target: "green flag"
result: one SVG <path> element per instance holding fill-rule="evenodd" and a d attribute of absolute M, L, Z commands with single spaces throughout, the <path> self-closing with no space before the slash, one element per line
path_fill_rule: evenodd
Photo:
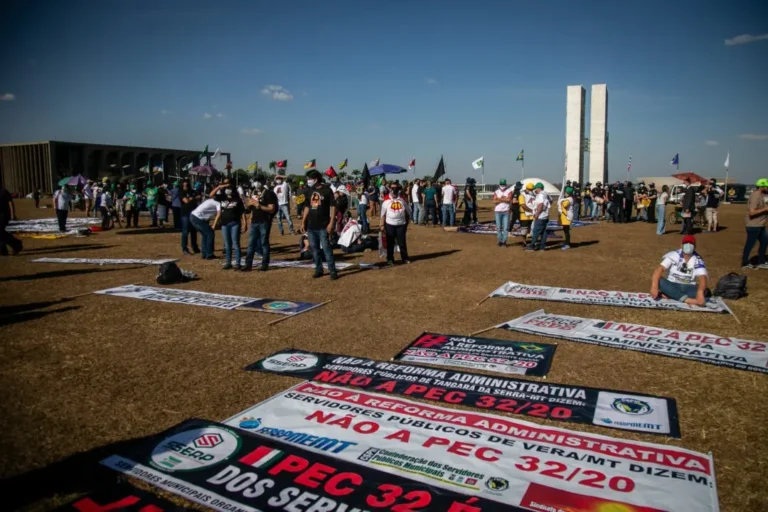
<path fill-rule="evenodd" d="M 208 152 L 208 145 L 206 145 L 203 151 L 200 153 L 199 158 L 202 159 Z"/>
<path fill-rule="evenodd" d="M 517 156 L 516 161 L 524 161 L 524 150 L 521 150 Z"/>

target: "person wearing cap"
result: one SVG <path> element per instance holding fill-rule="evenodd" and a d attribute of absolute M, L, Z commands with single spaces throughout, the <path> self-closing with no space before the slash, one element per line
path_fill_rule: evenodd
<path fill-rule="evenodd" d="M 597 182 L 591 190 L 592 202 L 592 209 L 590 213 L 590 217 L 594 220 L 599 220 L 602 216 L 602 209 L 604 202 L 604 192 L 601 182 Z"/>
<path fill-rule="evenodd" d="M 526 248 L 527 251 L 546 250 L 547 230 L 551 202 L 548 195 L 545 193 L 543 183 L 537 182 L 533 187 L 535 195 L 533 214 L 534 219 L 533 224 L 533 233 L 530 246 Z M 537 244 L 538 237 L 541 237 L 541 241 Z"/>
<path fill-rule="evenodd" d="M 509 213 L 511 208 L 512 198 L 514 190 L 508 188 L 506 179 L 501 179 L 499 183 L 499 187 L 493 194 L 494 211 L 497 235 L 497 247 L 506 247 L 509 228 Z"/>
<path fill-rule="evenodd" d="M 591 182 L 586 182 L 584 189 L 582 193 L 582 201 L 584 209 L 584 213 L 579 217 L 585 219 L 589 218 L 590 220 L 592 217 L 592 209 L 593 201 L 591 189 Z"/>
<path fill-rule="evenodd" d="M 694 235 L 687 235 L 682 238 L 681 249 L 665 254 L 660 265 L 653 273 L 650 294 L 656 299 L 665 298 L 683 302 L 690 305 L 702 306 L 706 305 L 706 300 L 711 294 L 707 286 L 709 276 L 703 258 L 695 251 L 696 241 Z M 662 276 L 667 271 L 667 278 Z"/>
<path fill-rule="evenodd" d="M 336 280 L 338 276 L 330 240 L 333 233 L 335 217 L 335 208 L 333 195 L 329 187 L 324 184 L 321 173 L 315 169 L 307 171 L 307 182 L 309 189 L 307 200 L 308 204 L 304 211 L 302 221 L 302 231 L 306 232 L 312 252 L 315 269 L 314 278 L 319 278 L 323 276 L 323 270 L 321 254 L 324 254 L 329 271 L 331 280 Z"/>
<path fill-rule="evenodd" d="M 535 199 L 535 195 L 533 192 L 533 183 L 529 182 L 521 190 L 521 192 L 518 198 L 520 226 L 520 232 L 523 238 L 523 246 L 526 247 L 526 240 L 531 234 L 531 230 L 533 219 L 533 207 Z"/>
<path fill-rule="evenodd" d="M 756 184 L 756 188 L 750 195 L 747 202 L 746 229 L 747 237 L 743 251 L 742 258 L 742 267 L 745 269 L 759 268 L 764 269 L 768 268 L 766 261 L 766 252 L 768 249 L 768 232 L 765 227 L 768 220 L 768 179 L 762 178 L 757 180 Z M 750 264 L 750 254 L 756 243 L 759 243 L 757 262 L 757 266 Z"/>
<path fill-rule="evenodd" d="M 246 211 L 251 213 L 248 243 L 244 265 L 240 271 L 248 272 L 252 270 L 255 253 L 261 256 L 261 263 L 259 270 L 263 272 L 268 269 L 270 261 L 270 236 L 273 219 L 278 209 L 278 197 L 270 187 L 264 187 L 263 178 L 258 177 L 254 182 L 252 194 L 248 202 Z"/>
<path fill-rule="evenodd" d="M 386 236 L 387 265 L 394 265 L 394 253 L 395 243 L 399 247 L 402 260 L 405 264 L 410 263 L 408 256 L 406 233 L 408 225 L 411 219 L 411 214 L 407 202 L 400 197 L 401 189 L 399 184 L 395 183 L 390 185 L 389 194 L 389 198 L 382 203 L 380 225 L 380 231 Z"/>
<path fill-rule="evenodd" d="M 573 195 L 574 191 L 572 187 L 566 187 L 564 191 L 563 197 L 559 198 L 558 202 L 559 222 L 563 229 L 565 241 L 561 248 L 562 250 L 566 250 L 570 249 L 570 230 L 573 219 L 574 209 Z"/>
<path fill-rule="evenodd" d="M 173 219 L 174 229 L 181 230 L 182 225 L 181 218 L 181 209 L 182 205 L 181 198 L 181 192 L 180 185 L 179 181 L 174 181 L 172 187 L 170 191 L 170 199 L 171 207 L 173 214 Z"/>
<path fill-rule="evenodd" d="M 716 181 L 713 177 L 703 192 L 706 199 L 706 208 L 705 212 L 707 223 L 707 232 L 717 232 L 718 228 L 718 211 L 719 203 L 724 193 L 722 189 L 717 185 Z"/>

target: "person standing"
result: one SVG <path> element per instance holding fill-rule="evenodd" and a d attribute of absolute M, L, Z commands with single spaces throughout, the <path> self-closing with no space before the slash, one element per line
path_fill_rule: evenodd
<path fill-rule="evenodd" d="M 110 210 L 112 207 L 112 196 L 109 191 L 108 187 L 103 187 L 99 203 L 100 205 L 99 207 L 102 218 L 102 230 L 106 230 L 110 228 L 111 218 L 111 214 Z"/>
<path fill-rule="evenodd" d="M 512 190 L 510 201 L 510 217 L 508 227 L 508 232 L 515 230 L 515 225 L 519 223 L 520 219 L 520 204 L 519 199 L 523 185 L 519 180 Z M 477 203 L 475 203 L 475 212 L 477 209 Z"/>
<path fill-rule="evenodd" d="M 514 190 L 508 188 L 507 183 L 505 179 L 501 179 L 499 183 L 499 188 L 494 193 L 493 198 L 497 237 L 497 247 L 506 247 L 509 228 L 509 216 Z"/>
<path fill-rule="evenodd" d="M 626 213 L 626 202 L 629 200 L 626 194 L 626 190 L 620 181 L 617 181 L 614 190 L 613 201 L 613 205 L 615 212 L 614 223 L 622 223 L 626 222 L 625 211 Z"/>
<path fill-rule="evenodd" d="M 213 253 L 215 234 L 214 230 L 219 221 L 221 213 L 221 205 L 218 199 L 210 198 L 204 201 L 190 213 L 190 221 L 197 231 L 201 234 L 202 240 L 202 258 L 206 260 L 216 259 Z M 209 221 L 214 218 L 213 228 L 209 225 Z"/>
<path fill-rule="evenodd" d="M 478 208 L 476 183 L 476 180 L 472 177 L 470 184 L 470 194 L 473 206 L 472 209 L 472 220 L 476 225 L 478 222 L 477 216 Z"/>
<path fill-rule="evenodd" d="M 369 203 L 368 192 L 362 188 L 358 196 L 357 217 L 360 224 L 363 235 L 369 233 L 369 225 L 368 216 L 367 212 L 369 207 Z"/>
<path fill-rule="evenodd" d="M 126 192 L 124 198 L 124 204 L 126 215 L 126 227 L 131 228 L 131 220 L 133 220 L 133 228 L 138 228 L 139 212 L 139 195 L 136 190 L 136 185 L 132 183 Z"/>
<path fill-rule="evenodd" d="M 572 187 L 566 187 L 564 191 L 564 196 L 558 200 L 558 208 L 560 225 L 563 227 L 565 242 L 560 249 L 565 250 L 570 249 L 570 230 L 574 214 L 574 203 L 572 199 L 573 197 L 574 191 Z M 591 204 L 589 209 L 584 211 L 591 211 Z"/>
<path fill-rule="evenodd" d="M 534 217 L 533 216 L 534 211 L 533 207 L 535 200 L 535 195 L 533 192 L 533 183 L 528 183 L 526 184 L 518 198 L 519 205 L 520 225 L 520 229 L 523 239 L 523 247 L 527 246 L 526 240 L 530 236 L 532 236 L 532 225 Z"/>
<path fill-rule="evenodd" d="M 469 178 L 465 186 L 463 196 L 464 209 L 464 213 L 462 221 L 462 225 L 470 225 L 472 218 L 472 213 L 476 205 L 472 197 L 471 190 L 472 184 Z"/>
<path fill-rule="evenodd" d="M 60 232 L 66 232 L 66 223 L 69 211 L 69 203 L 71 199 L 67 185 L 63 185 L 54 194 L 52 199 L 53 207 L 55 210 L 56 215 Z"/>
<path fill-rule="evenodd" d="M 665 234 L 666 220 L 666 205 L 669 199 L 669 187 L 666 185 L 662 185 L 662 190 L 658 197 L 655 208 L 655 214 L 657 221 L 656 235 L 661 235 Z"/>
<path fill-rule="evenodd" d="M 634 203 L 636 207 L 637 214 L 636 221 L 648 221 L 648 212 L 646 206 L 647 206 L 646 202 L 648 198 L 648 190 L 644 182 L 640 181 L 634 195 Z"/>
<path fill-rule="evenodd" d="M 444 186 L 442 188 L 442 223 L 443 227 L 452 226 L 455 224 L 455 210 L 456 192 L 449 179 L 447 179 Z"/>
<path fill-rule="evenodd" d="M 633 206 L 635 201 L 635 190 L 631 181 L 625 181 L 623 202 L 624 206 L 624 222 L 630 223 L 633 220 L 632 215 Z"/>
<path fill-rule="evenodd" d="M 583 199 L 582 198 L 584 210 L 583 215 L 581 215 L 581 218 L 588 219 L 592 219 L 592 208 L 593 202 L 592 193 L 591 182 L 586 182 L 584 189 L 582 193 Z"/>
<path fill-rule="evenodd" d="M 241 270 L 245 272 L 251 271 L 255 254 L 259 254 L 261 258 L 260 271 L 267 271 L 270 263 L 270 233 L 273 219 L 278 210 L 278 197 L 269 187 L 264 187 L 261 179 L 257 179 L 254 183 L 253 193 L 247 205 L 247 211 L 251 213 L 251 219 L 245 265 Z"/>
<path fill-rule="evenodd" d="M 171 206 L 173 213 L 173 219 L 174 229 L 178 230 L 182 230 L 182 219 L 181 221 L 182 213 L 182 207 L 180 183 L 176 180 L 173 184 L 173 187 L 170 192 L 170 198 Z"/>
<path fill-rule="evenodd" d="M 290 214 L 290 208 L 291 188 L 285 181 L 284 176 L 276 176 L 276 185 L 274 189 L 274 192 L 277 197 L 278 201 L 277 219 L 279 231 L 281 236 L 285 234 L 282 221 L 284 217 L 287 221 L 289 230 L 291 235 L 295 234 L 293 223 Z"/>
<path fill-rule="evenodd" d="M 534 190 L 535 196 L 533 213 L 534 221 L 533 234 L 530 246 L 526 249 L 527 251 L 542 250 L 546 250 L 547 230 L 549 218 L 549 214 L 551 202 L 548 196 L 544 191 L 543 183 L 539 182 L 534 185 Z M 537 241 L 540 235 L 541 241 L 537 247 Z"/>
<path fill-rule="evenodd" d="M 400 197 L 400 188 L 399 184 L 394 184 L 390 187 L 389 194 L 389 198 L 382 203 L 380 225 L 380 232 L 385 233 L 387 248 L 387 265 L 394 265 L 394 254 L 395 242 L 398 245 L 403 263 L 410 263 L 408 256 L 406 236 L 407 232 L 407 227 L 411 217 L 407 202 Z"/>
<path fill-rule="evenodd" d="M 768 179 L 762 178 L 757 180 L 756 184 L 756 188 L 750 195 L 747 202 L 746 229 L 747 236 L 742 256 L 742 268 L 747 269 L 759 268 L 764 269 L 768 268 L 766 261 L 766 252 L 768 249 L 768 233 L 766 230 L 766 222 L 768 222 L 768 206 L 765 205 L 768 200 Z M 758 264 L 755 266 L 750 263 L 750 254 L 756 243 L 759 243 L 757 259 Z"/>
<path fill-rule="evenodd" d="M 166 223 L 168 222 L 168 213 L 170 205 L 168 192 L 166 184 L 161 184 L 157 189 L 157 195 L 156 200 L 157 218 L 159 223 L 159 227 L 164 228 Z"/>
<path fill-rule="evenodd" d="M 686 178 L 684 181 L 684 185 L 685 189 L 681 203 L 682 203 L 682 211 L 681 213 L 683 222 L 681 234 L 686 235 L 693 235 L 693 218 L 696 212 L 696 196 L 694 187 L 692 187 L 690 181 Z"/>
<path fill-rule="evenodd" d="M 707 231 L 710 232 L 717 232 L 718 228 L 718 209 L 720 200 L 724 192 L 718 187 L 715 179 L 713 178 L 705 191 L 706 199 L 706 209 Z"/>
<path fill-rule="evenodd" d="M 573 209 L 574 213 L 573 216 L 574 220 L 579 221 L 581 216 L 582 193 L 580 184 L 578 181 L 574 181 L 571 188 L 573 189 L 572 195 Z"/>
<path fill-rule="evenodd" d="M 335 211 L 334 200 L 330 188 L 323 183 L 322 175 L 315 168 L 307 172 L 307 182 L 311 192 L 308 198 L 309 204 L 302 217 L 302 231 L 306 232 L 312 252 L 315 266 L 315 272 L 312 278 L 319 278 L 323 276 L 322 256 L 323 253 L 329 270 L 331 280 L 338 279 L 330 238 L 334 230 Z"/>
<path fill-rule="evenodd" d="M 650 183 L 648 186 L 648 193 L 647 197 L 649 201 L 647 209 L 648 223 L 656 223 L 656 206 L 658 199 L 658 191 L 656 188 L 654 183 Z"/>
<path fill-rule="evenodd" d="M 158 197 L 158 189 L 155 184 L 150 182 L 147 186 L 144 191 L 146 198 L 146 205 L 151 217 L 151 227 L 158 227 L 157 201 Z"/>
<path fill-rule="evenodd" d="M 11 220 L 16 220 L 15 207 L 12 196 L 0 182 L 0 255 L 8 255 L 7 248 L 10 247 L 12 255 L 16 255 L 22 250 L 23 246 L 22 242 L 11 233 L 5 231 Z"/>
<path fill-rule="evenodd" d="M 221 220 L 220 224 L 224 241 L 225 263 L 221 270 L 227 270 L 231 269 L 240 270 L 241 254 L 240 237 L 242 216 L 245 209 L 241 197 L 229 184 L 224 190 L 224 196 L 221 202 Z M 233 251 L 235 263 L 233 268 L 232 262 Z"/>
<path fill-rule="evenodd" d="M 83 188 L 83 194 L 85 202 L 86 217 L 90 217 L 94 207 L 93 181 L 88 179 L 85 186 Z"/>
<path fill-rule="evenodd" d="M 437 199 L 437 188 L 430 182 L 427 183 L 422 193 L 422 198 L 424 210 L 423 223 L 426 226 L 429 222 L 431 213 L 432 225 L 433 226 L 437 225 L 438 218 L 437 217 L 437 210 L 438 206 Z"/>
<path fill-rule="evenodd" d="M 190 255 L 188 248 L 188 242 L 191 237 L 192 253 L 196 254 L 200 252 L 197 241 L 197 231 L 190 221 L 190 213 L 194 210 L 202 199 L 202 196 L 194 191 L 188 181 L 183 181 L 179 195 L 181 206 L 180 211 L 181 233 L 181 247 L 184 255 Z"/>
<path fill-rule="evenodd" d="M 412 209 L 413 209 L 412 214 L 413 221 L 416 225 L 420 224 L 423 215 L 422 210 L 422 188 L 420 180 L 416 179 L 413 183 L 411 189 L 410 194 Z"/>

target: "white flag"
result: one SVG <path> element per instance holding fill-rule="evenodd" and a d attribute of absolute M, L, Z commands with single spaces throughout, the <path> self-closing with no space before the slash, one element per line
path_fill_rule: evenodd
<path fill-rule="evenodd" d="M 474 169 L 481 169 L 484 165 L 484 157 L 481 157 L 471 163 Z"/>
<path fill-rule="evenodd" d="M 217 148 L 214 153 L 212 157 L 210 158 L 214 159 L 220 156 L 220 148 Z"/>
<path fill-rule="evenodd" d="M 728 153 L 726 159 L 724 163 L 724 166 L 727 170 L 729 167 L 730 159 L 730 155 L 728 151 Z"/>
<path fill-rule="evenodd" d="M 378 166 L 380 162 L 380 158 L 378 158 L 375 160 L 370 162 L 369 167 L 374 167 Z"/>
<path fill-rule="evenodd" d="M 183 167 L 183 170 L 189 171 L 188 170 L 192 169 L 193 166 L 193 162 L 189 162 L 188 164 Z"/>

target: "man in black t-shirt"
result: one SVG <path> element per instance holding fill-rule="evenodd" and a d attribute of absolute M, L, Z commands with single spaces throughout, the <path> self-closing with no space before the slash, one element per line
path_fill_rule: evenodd
<path fill-rule="evenodd" d="M 622 184 L 617 181 L 613 189 L 612 207 L 614 211 L 613 211 L 612 215 L 614 223 L 623 223 L 625 220 L 625 192 Z"/>
<path fill-rule="evenodd" d="M 718 229 L 718 212 L 719 202 L 723 194 L 723 190 L 718 186 L 715 179 L 713 178 L 705 189 L 704 193 L 706 197 L 706 210 L 707 232 L 716 232 Z"/>
<path fill-rule="evenodd" d="M 8 255 L 7 247 L 11 247 L 11 254 L 15 255 L 22 250 L 22 242 L 12 234 L 5 230 L 11 220 L 15 220 L 15 206 L 11 195 L 0 183 L 0 255 Z"/>
<path fill-rule="evenodd" d="M 179 196 L 181 203 L 180 213 L 181 215 L 181 246 L 184 255 L 191 255 L 186 245 L 191 236 L 192 253 L 196 254 L 200 252 L 197 240 L 197 231 L 190 220 L 190 213 L 198 206 L 202 199 L 202 194 L 194 190 L 188 181 L 183 181 Z M 130 218 L 129 220 L 129 228 L 130 226 Z"/>
<path fill-rule="evenodd" d="M 324 255 L 329 269 L 331 281 L 338 278 L 330 240 L 334 227 L 334 222 L 336 210 L 333 195 L 330 188 L 323 183 L 322 175 L 315 168 L 307 172 L 307 182 L 309 190 L 305 198 L 307 203 L 302 220 L 302 231 L 307 233 L 315 265 L 314 278 L 322 277 L 323 271 L 321 251 Z"/>
<path fill-rule="evenodd" d="M 273 218 L 277 212 L 278 204 L 277 195 L 269 187 L 265 187 L 260 178 L 254 182 L 254 188 L 251 196 L 247 204 L 247 212 L 251 212 L 251 221 L 245 266 L 240 269 L 244 272 L 252 271 L 254 253 L 259 253 L 262 259 L 259 270 L 264 272 L 268 269 L 270 258 L 270 235 Z"/>

